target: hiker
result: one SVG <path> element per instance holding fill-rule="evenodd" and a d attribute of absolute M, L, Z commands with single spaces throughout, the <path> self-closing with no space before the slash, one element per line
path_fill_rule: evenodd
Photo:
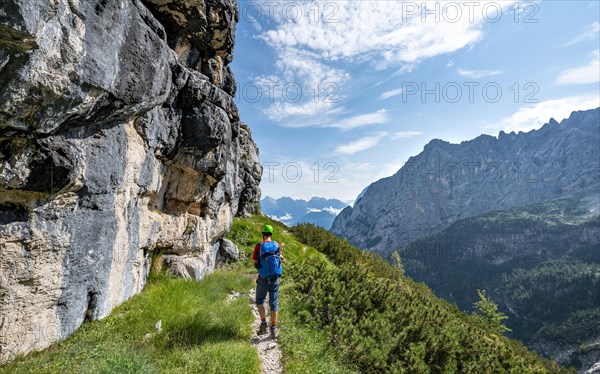
<path fill-rule="evenodd" d="M 272 240 L 273 228 L 271 225 L 265 224 L 262 229 L 263 242 L 255 246 L 252 258 L 255 268 L 258 269 L 258 274 L 256 290 L 256 303 L 261 321 L 260 327 L 258 331 L 258 335 L 263 335 L 267 333 L 267 327 L 266 314 L 264 302 L 268 292 L 269 295 L 269 302 L 271 313 L 271 334 L 275 339 L 278 335 L 279 330 L 277 326 L 279 278 L 282 273 L 281 261 L 284 259 L 282 254 L 284 243 L 279 244 Z"/>

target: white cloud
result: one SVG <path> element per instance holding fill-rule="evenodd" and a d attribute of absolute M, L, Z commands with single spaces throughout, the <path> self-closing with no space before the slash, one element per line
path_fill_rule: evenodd
<path fill-rule="evenodd" d="M 388 123 L 390 119 L 386 110 L 382 109 L 375 112 L 359 115 L 343 119 L 337 122 L 330 125 L 330 127 L 333 127 L 345 130 L 353 129 L 367 126 L 379 124 L 383 124 Z"/>
<path fill-rule="evenodd" d="M 322 63 L 317 55 L 307 50 L 290 48 L 280 51 L 277 55 L 277 60 L 275 66 L 282 77 L 271 75 L 254 77 L 254 84 L 260 87 L 261 98 L 271 104 L 264 109 L 264 113 L 272 120 L 280 121 L 291 118 L 311 117 L 328 113 L 330 114 L 342 110 L 335 105 L 342 99 L 340 88 L 343 83 L 351 78 L 350 74 L 342 70 L 328 66 Z M 254 95 L 254 91 L 248 95 Z"/>
<path fill-rule="evenodd" d="M 458 68 L 457 67 L 457 71 L 459 75 L 464 76 L 471 78 L 477 79 L 490 76 L 498 75 L 502 73 L 502 71 L 498 70 L 469 70 Z"/>
<path fill-rule="evenodd" d="M 382 109 L 374 112 L 347 117 L 339 119 L 338 117 L 345 112 L 344 107 L 333 107 L 322 115 L 309 120 L 303 119 L 286 121 L 282 126 L 292 128 L 316 127 L 331 128 L 336 128 L 344 131 L 369 126 L 388 123 L 390 118 L 386 110 Z M 269 109 L 273 111 L 277 110 L 287 110 L 289 112 L 293 111 L 298 114 L 303 113 L 314 113 L 319 109 L 310 109 L 313 104 L 308 103 L 294 108 L 288 107 L 284 108 L 281 106 L 275 105 Z M 314 105 L 320 105 L 315 103 Z"/>
<path fill-rule="evenodd" d="M 286 212 L 283 216 L 270 215 L 269 217 L 272 219 L 283 222 L 290 221 L 293 217 L 290 213 Z"/>
<path fill-rule="evenodd" d="M 264 112 L 270 119 L 280 121 L 290 117 L 310 117 L 328 113 L 332 114 L 338 112 L 344 108 L 333 108 L 333 103 L 309 101 L 299 104 L 282 101 L 281 102 L 277 102 L 265 109 Z M 291 121 L 284 125 L 284 127 L 302 127 L 319 126 L 326 127 L 327 124 L 322 121 L 313 122 L 297 121 L 299 122 Z"/>
<path fill-rule="evenodd" d="M 400 132 L 396 132 L 392 134 L 392 139 L 404 139 L 422 135 L 423 133 L 419 131 L 404 131 Z"/>
<path fill-rule="evenodd" d="M 324 85 L 328 83 L 338 84 L 351 78 L 350 74 L 340 69 L 329 66 L 324 64 L 320 55 L 305 49 L 295 48 L 287 48 L 279 51 L 276 66 L 283 74 L 287 84 L 291 82 L 301 84 L 305 81 L 311 85 L 317 83 Z"/>
<path fill-rule="evenodd" d="M 327 207 L 323 209 L 323 210 L 333 215 L 337 215 L 336 216 L 340 213 L 342 209 L 335 208 L 331 207 Z"/>
<path fill-rule="evenodd" d="M 383 138 L 387 136 L 387 133 L 383 132 L 372 136 L 368 136 L 348 144 L 337 146 L 335 150 L 335 154 L 349 155 L 364 151 L 373 147 L 380 143 Z"/>
<path fill-rule="evenodd" d="M 379 97 L 379 100 L 386 100 L 386 99 L 400 95 L 403 91 L 402 87 L 397 89 L 395 89 L 383 92 Z"/>
<path fill-rule="evenodd" d="M 591 53 L 591 61 L 586 65 L 574 68 L 568 69 L 560 73 L 554 83 L 559 85 L 574 84 L 587 84 L 600 82 L 600 51 L 597 50 Z"/>
<path fill-rule="evenodd" d="M 597 108 L 600 104 L 600 97 L 598 93 L 589 94 L 576 96 L 559 99 L 547 100 L 528 107 L 523 107 L 511 115 L 502 119 L 496 123 L 484 126 L 487 129 L 503 130 L 507 132 L 516 131 L 528 131 L 540 128 L 543 124 L 547 123 L 550 118 L 554 118 L 560 122 L 563 118 L 567 118 L 573 111 Z"/>
<path fill-rule="evenodd" d="M 600 23 L 598 22 L 594 22 L 594 23 L 590 25 L 580 34 L 568 42 L 563 45 L 564 47 L 568 46 L 587 40 L 592 40 L 596 38 L 597 38 L 600 33 Z"/>
<path fill-rule="evenodd" d="M 326 207 L 322 209 L 314 208 L 309 208 L 307 209 L 307 213 L 315 213 L 326 212 L 333 215 L 337 215 L 343 209 L 338 209 L 331 206 L 330 207 Z"/>

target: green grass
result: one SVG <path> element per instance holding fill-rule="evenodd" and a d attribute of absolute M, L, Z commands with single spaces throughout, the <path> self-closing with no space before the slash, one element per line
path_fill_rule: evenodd
<path fill-rule="evenodd" d="M 283 253 L 286 261 L 294 262 L 302 258 L 317 258 L 326 259 L 327 257 L 313 248 L 307 246 L 297 240 L 289 231 L 288 227 L 277 221 L 272 220 L 267 217 L 260 215 L 255 215 L 250 218 L 236 218 L 230 231 L 226 237 L 234 242 L 238 247 L 246 256 L 246 261 L 242 264 L 247 268 L 252 268 L 250 260 L 254 247 L 258 243 L 262 241 L 261 229 L 264 224 L 267 223 L 273 226 L 275 232 L 272 239 L 285 246 Z"/>
<path fill-rule="evenodd" d="M 501 211 L 495 211 L 487 213 L 477 217 L 473 217 L 465 220 L 471 225 L 499 225 L 503 228 L 510 224 L 517 229 L 521 224 L 537 225 L 542 225 L 547 229 L 551 229 L 563 225 L 580 225 L 597 221 L 597 216 L 590 213 L 589 207 L 591 204 L 585 196 L 574 196 L 554 200 L 517 207 Z"/>
<path fill-rule="evenodd" d="M 256 351 L 249 342 L 253 317 L 246 297 L 242 297 L 231 303 L 225 303 L 229 291 L 247 292 L 253 285 L 252 279 L 237 271 L 231 272 L 217 271 L 200 282 L 189 281 L 163 276 L 152 278 L 144 291 L 114 310 L 110 316 L 102 320 L 85 324 L 69 338 L 43 351 L 20 357 L 0 368 L 0 373 L 61 373 L 66 372 L 89 373 L 259 373 L 259 361 Z M 158 320 L 162 320 L 163 331 L 158 332 L 154 326 Z"/>

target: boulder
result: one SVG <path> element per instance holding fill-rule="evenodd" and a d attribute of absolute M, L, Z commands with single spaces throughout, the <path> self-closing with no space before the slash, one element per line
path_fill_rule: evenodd
<path fill-rule="evenodd" d="M 222 239 L 220 243 L 217 261 L 225 263 L 235 262 L 241 259 L 241 254 L 237 246 L 231 241 L 227 239 Z"/>

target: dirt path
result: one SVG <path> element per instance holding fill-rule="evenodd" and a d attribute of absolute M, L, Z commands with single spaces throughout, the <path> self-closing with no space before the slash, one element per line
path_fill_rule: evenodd
<path fill-rule="evenodd" d="M 282 356 L 280 348 L 277 342 L 271 337 L 270 333 L 260 336 L 256 334 L 260 325 L 260 319 L 257 308 L 255 304 L 255 290 L 253 289 L 249 291 L 249 299 L 255 319 L 252 327 L 253 329 L 253 336 L 251 342 L 258 352 L 261 363 L 261 374 L 278 374 L 283 373 Z"/>

